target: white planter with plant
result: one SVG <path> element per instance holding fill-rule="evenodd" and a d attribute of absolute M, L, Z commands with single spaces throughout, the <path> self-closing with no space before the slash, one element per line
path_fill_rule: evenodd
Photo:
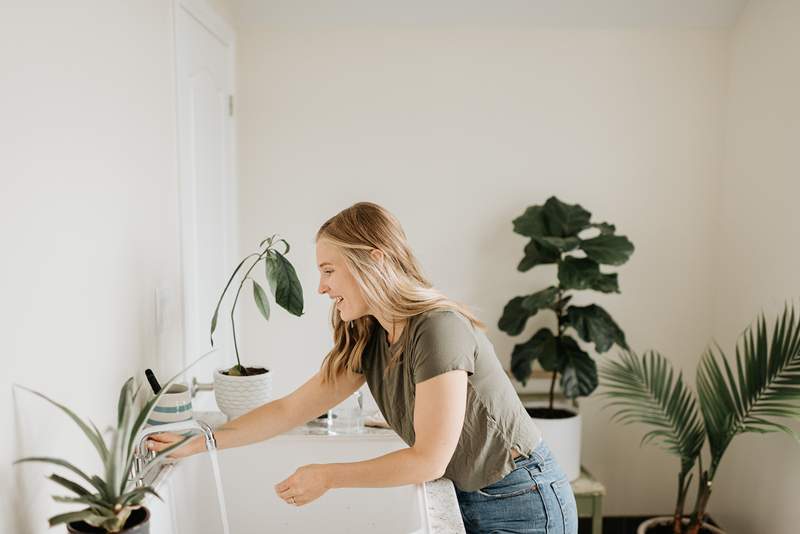
<path fill-rule="evenodd" d="M 566 204 L 551 196 L 543 206 L 531 206 L 513 222 L 515 232 L 530 238 L 517 269 L 522 273 L 538 265 L 556 265 L 559 283 L 528 295 L 514 297 L 505 306 L 497 327 L 510 335 L 520 335 L 530 318 L 542 311 L 552 311 L 553 329 L 543 326 L 526 342 L 515 345 L 511 357 L 511 373 L 524 387 L 532 375 L 534 361 L 552 375 L 547 406 L 526 403 L 526 409 L 540 429 L 554 456 L 571 480 L 578 478 L 580 471 L 581 418 L 572 406 L 558 406 L 554 404 L 555 385 L 559 376 L 561 390 L 566 398 L 571 400 L 591 394 L 598 384 L 596 363 L 567 332 L 571 328 L 584 342 L 593 343 L 597 353 L 605 353 L 615 344 L 627 348 L 624 333 L 604 309 L 594 304 L 583 306 L 568 305 L 573 296 L 569 290 L 593 290 L 605 293 L 619 293 L 617 273 L 601 273 L 600 265 L 623 265 L 634 251 L 634 245 L 624 236 L 615 235 L 615 225 L 590 222 L 591 214 L 579 205 Z"/>
<path fill-rule="evenodd" d="M 618 409 L 613 418 L 625 424 L 643 423 L 653 428 L 643 437 L 642 443 L 653 442 L 680 459 L 675 509 L 671 517 L 660 517 L 641 524 L 639 533 L 697 534 L 701 532 L 717 533 L 721 531 L 705 523 L 706 511 L 714 480 L 724 454 L 736 436 L 745 433 L 785 432 L 797 440 L 800 436 L 780 419 L 800 420 L 800 324 L 794 310 L 785 309 L 769 334 L 763 315 L 740 336 L 733 365 L 718 346 L 716 354 L 710 347 L 701 357 L 696 377 L 697 397 L 684 382 L 682 373 L 676 374 L 670 362 L 655 351 L 640 357 L 629 351 L 623 352 L 619 360 L 609 362 L 600 369 L 605 396 L 611 399 L 609 405 Z M 697 488 L 694 509 L 688 517 L 684 516 L 685 503 L 692 481 L 692 470 L 697 466 Z M 752 464 L 740 464 L 735 467 L 740 471 L 752 468 Z M 745 484 L 738 491 L 754 491 Z M 704 459 L 703 450 L 707 440 L 708 451 Z"/>
<path fill-rule="evenodd" d="M 246 280 L 252 280 L 253 296 L 256 305 L 264 319 L 268 321 L 270 317 L 270 307 L 266 292 L 251 274 L 259 263 L 264 262 L 266 280 L 276 303 L 295 316 L 303 316 L 303 297 L 302 288 L 293 266 L 286 257 L 290 249 L 288 242 L 281 238 L 276 240 L 274 235 L 265 239 L 259 244 L 258 251 L 250 254 L 241 261 L 229 279 L 219 299 L 211 321 L 210 334 L 212 348 L 214 344 L 213 335 L 216 329 L 219 311 L 223 299 L 234 278 L 248 261 L 255 257 L 239 283 L 230 314 L 233 343 L 236 360 L 236 365 L 226 369 L 217 369 L 214 375 L 214 389 L 216 402 L 222 412 L 231 419 L 239 416 L 269 401 L 272 395 L 272 376 L 269 369 L 262 367 L 246 367 L 241 364 L 236 335 L 234 312 Z M 282 253 L 272 247 L 281 241 L 287 249 Z"/>

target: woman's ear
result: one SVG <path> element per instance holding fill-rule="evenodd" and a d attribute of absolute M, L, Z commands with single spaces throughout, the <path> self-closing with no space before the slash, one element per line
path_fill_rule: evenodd
<path fill-rule="evenodd" d="M 370 255 L 377 263 L 382 263 L 383 257 L 383 253 L 384 252 L 379 249 L 373 249 L 370 251 Z"/>

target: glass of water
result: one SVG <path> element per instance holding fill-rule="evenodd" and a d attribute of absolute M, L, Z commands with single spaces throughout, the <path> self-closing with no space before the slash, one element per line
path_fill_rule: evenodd
<path fill-rule="evenodd" d="M 362 392 L 359 390 L 352 394 L 338 405 L 329 410 L 327 419 L 328 423 L 328 434 L 350 434 L 364 432 L 364 420 Z"/>

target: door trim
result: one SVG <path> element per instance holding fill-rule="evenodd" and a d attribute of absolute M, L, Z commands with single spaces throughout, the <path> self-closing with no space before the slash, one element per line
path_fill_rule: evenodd
<path fill-rule="evenodd" d="M 188 354 L 188 340 L 194 336 L 186 319 L 187 301 L 193 289 L 189 287 L 186 268 L 189 261 L 190 240 L 196 240 L 197 213 L 187 214 L 187 206 L 191 205 L 193 196 L 192 183 L 188 178 L 191 173 L 185 173 L 181 161 L 181 146 L 182 142 L 180 123 L 181 96 L 179 75 L 179 66 L 182 60 L 179 44 L 181 37 L 178 26 L 178 15 L 181 10 L 193 18 L 206 29 L 228 49 L 227 63 L 228 69 L 229 97 L 235 97 L 236 93 L 235 61 L 236 55 L 236 42 L 234 29 L 204 0 L 173 0 L 172 4 L 174 71 L 176 142 L 176 161 L 178 184 L 179 212 L 180 257 L 179 261 L 182 296 L 180 300 L 180 310 L 182 329 L 182 361 L 179 368 L 184 368 L 203 353 Z M 220 250 L 224 255 L 227 269 L 232 271 L 238 256 L 238 185 L 236 179 L 237 164 L 236 157 L 235 113 L 226 120 L 226 137 L 228 141 L 228 160 L 226 164 L 228 178 L 225 182 L 225 219 L 228 225 L 225 243 L 220 244 Z"/>

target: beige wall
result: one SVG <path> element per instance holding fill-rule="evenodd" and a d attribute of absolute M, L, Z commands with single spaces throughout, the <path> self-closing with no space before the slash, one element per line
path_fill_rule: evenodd
<path fill-rule="evenodd" d="M 293 245 L 290 255 L 305 287 L 307 314 L 301 319 L 277 312 L 267 325 L 256 313 L 243 314 L 243 354 L 251 360 L 273 368 L 276 394 L 286 394 L 311 376 L 330 347 L 327 297 L 318 295 L 313 237 L 321 222 L 357 200 L 371 200 L 383 204 L 400 218 L 413 248 L 436 287 L 471 306 L 489 325 L 489 336 L 506 368 L 513 344 L 529 337 L 540 324 L 531 324 L 520 337 L 510 338 L 495 327 L 504 305 L 512 296 L 548 285 L 556 276 L 545 268 L 522 274 L 514 270 L 527 240 L 513 233 L 511 220 L 531 204 L 543 202 L 550 195 L 586 206 L 599 220 L 612 222 L 637 245 L 633 259 L 620 270 L 621 296 L 585 295 L 606 307 L 625 329 L 633 348 L 658 348 L 680 365 L 692 369 L 711 332 L 712 195 L 718 179 L 726 35 L 722 30 L 546 30 L 498 25 L 354 26 L 298 23 L 279 27 L 246 11 L 239 13 L 238 130 L 243 255 L 269 234 L 280 231 Z M 612 424 L 595 397 L 585 402 L 584 460 L 608 486 L 607 514 L 657 513 L 671 509 L 676 461 L 657 449 L 638 447 L 641 431 Z"/>
<path fill-rule="evenodd" d="M 44 477 L 55 469 L 37 463 L 11 467 L 11 461 L 24 455 L 61 456 L 91 471 L 100 465 L 92 448 L 74 424 L 53 407 L 27 393 L 13 390 L 12 383 L 21 383 L 62 401 L 102 428 L 112 423 L 119 388 L 127 377 L 155 364 L 159 352 L 180 351 L 177 323 L 160 338 L 155 334 L 154 291 L 160 285 L 179 288 L 179 265 L 172 24 L 171 3 L 160 0 L 123 1 L 85 0 L 78 5 L 55 1 L 5 1 L 0 19 L 0 63 L 3 67 L 0 104 L 0 160 L 0 237 L 5 253 L 0 264 L 2 342 L 0 384 L 0 532 L 48 533 L 47 519 L 51 514 L 75 508 L 54 503 L 49 496 L 65 493 Z"/>
<path fill-rule="evenodd" d="M 787 303 L 797 305 L 800 288 L 798 238 L 800 234 L 798 160 L 800 145 L 800 70 L 797 63 L 800 46 L 800 3 L 793 0 L 779 1 L 764 0 L 749 3 L 731 34 L 722 177 L 719 193 L 719 214 L 715 231 L 713 337 L 731 354 L 738 334 L 761 312 L 765 313 L 770 324 Z M 732 534 L 794 533 L 800 521 L 800 509 L 796 505 L 800 489 L 800 449 L 791 437 L 782 434 L 741 436 L 735 440 L 722 462 L 711 503 L 712 511 Z"/>

